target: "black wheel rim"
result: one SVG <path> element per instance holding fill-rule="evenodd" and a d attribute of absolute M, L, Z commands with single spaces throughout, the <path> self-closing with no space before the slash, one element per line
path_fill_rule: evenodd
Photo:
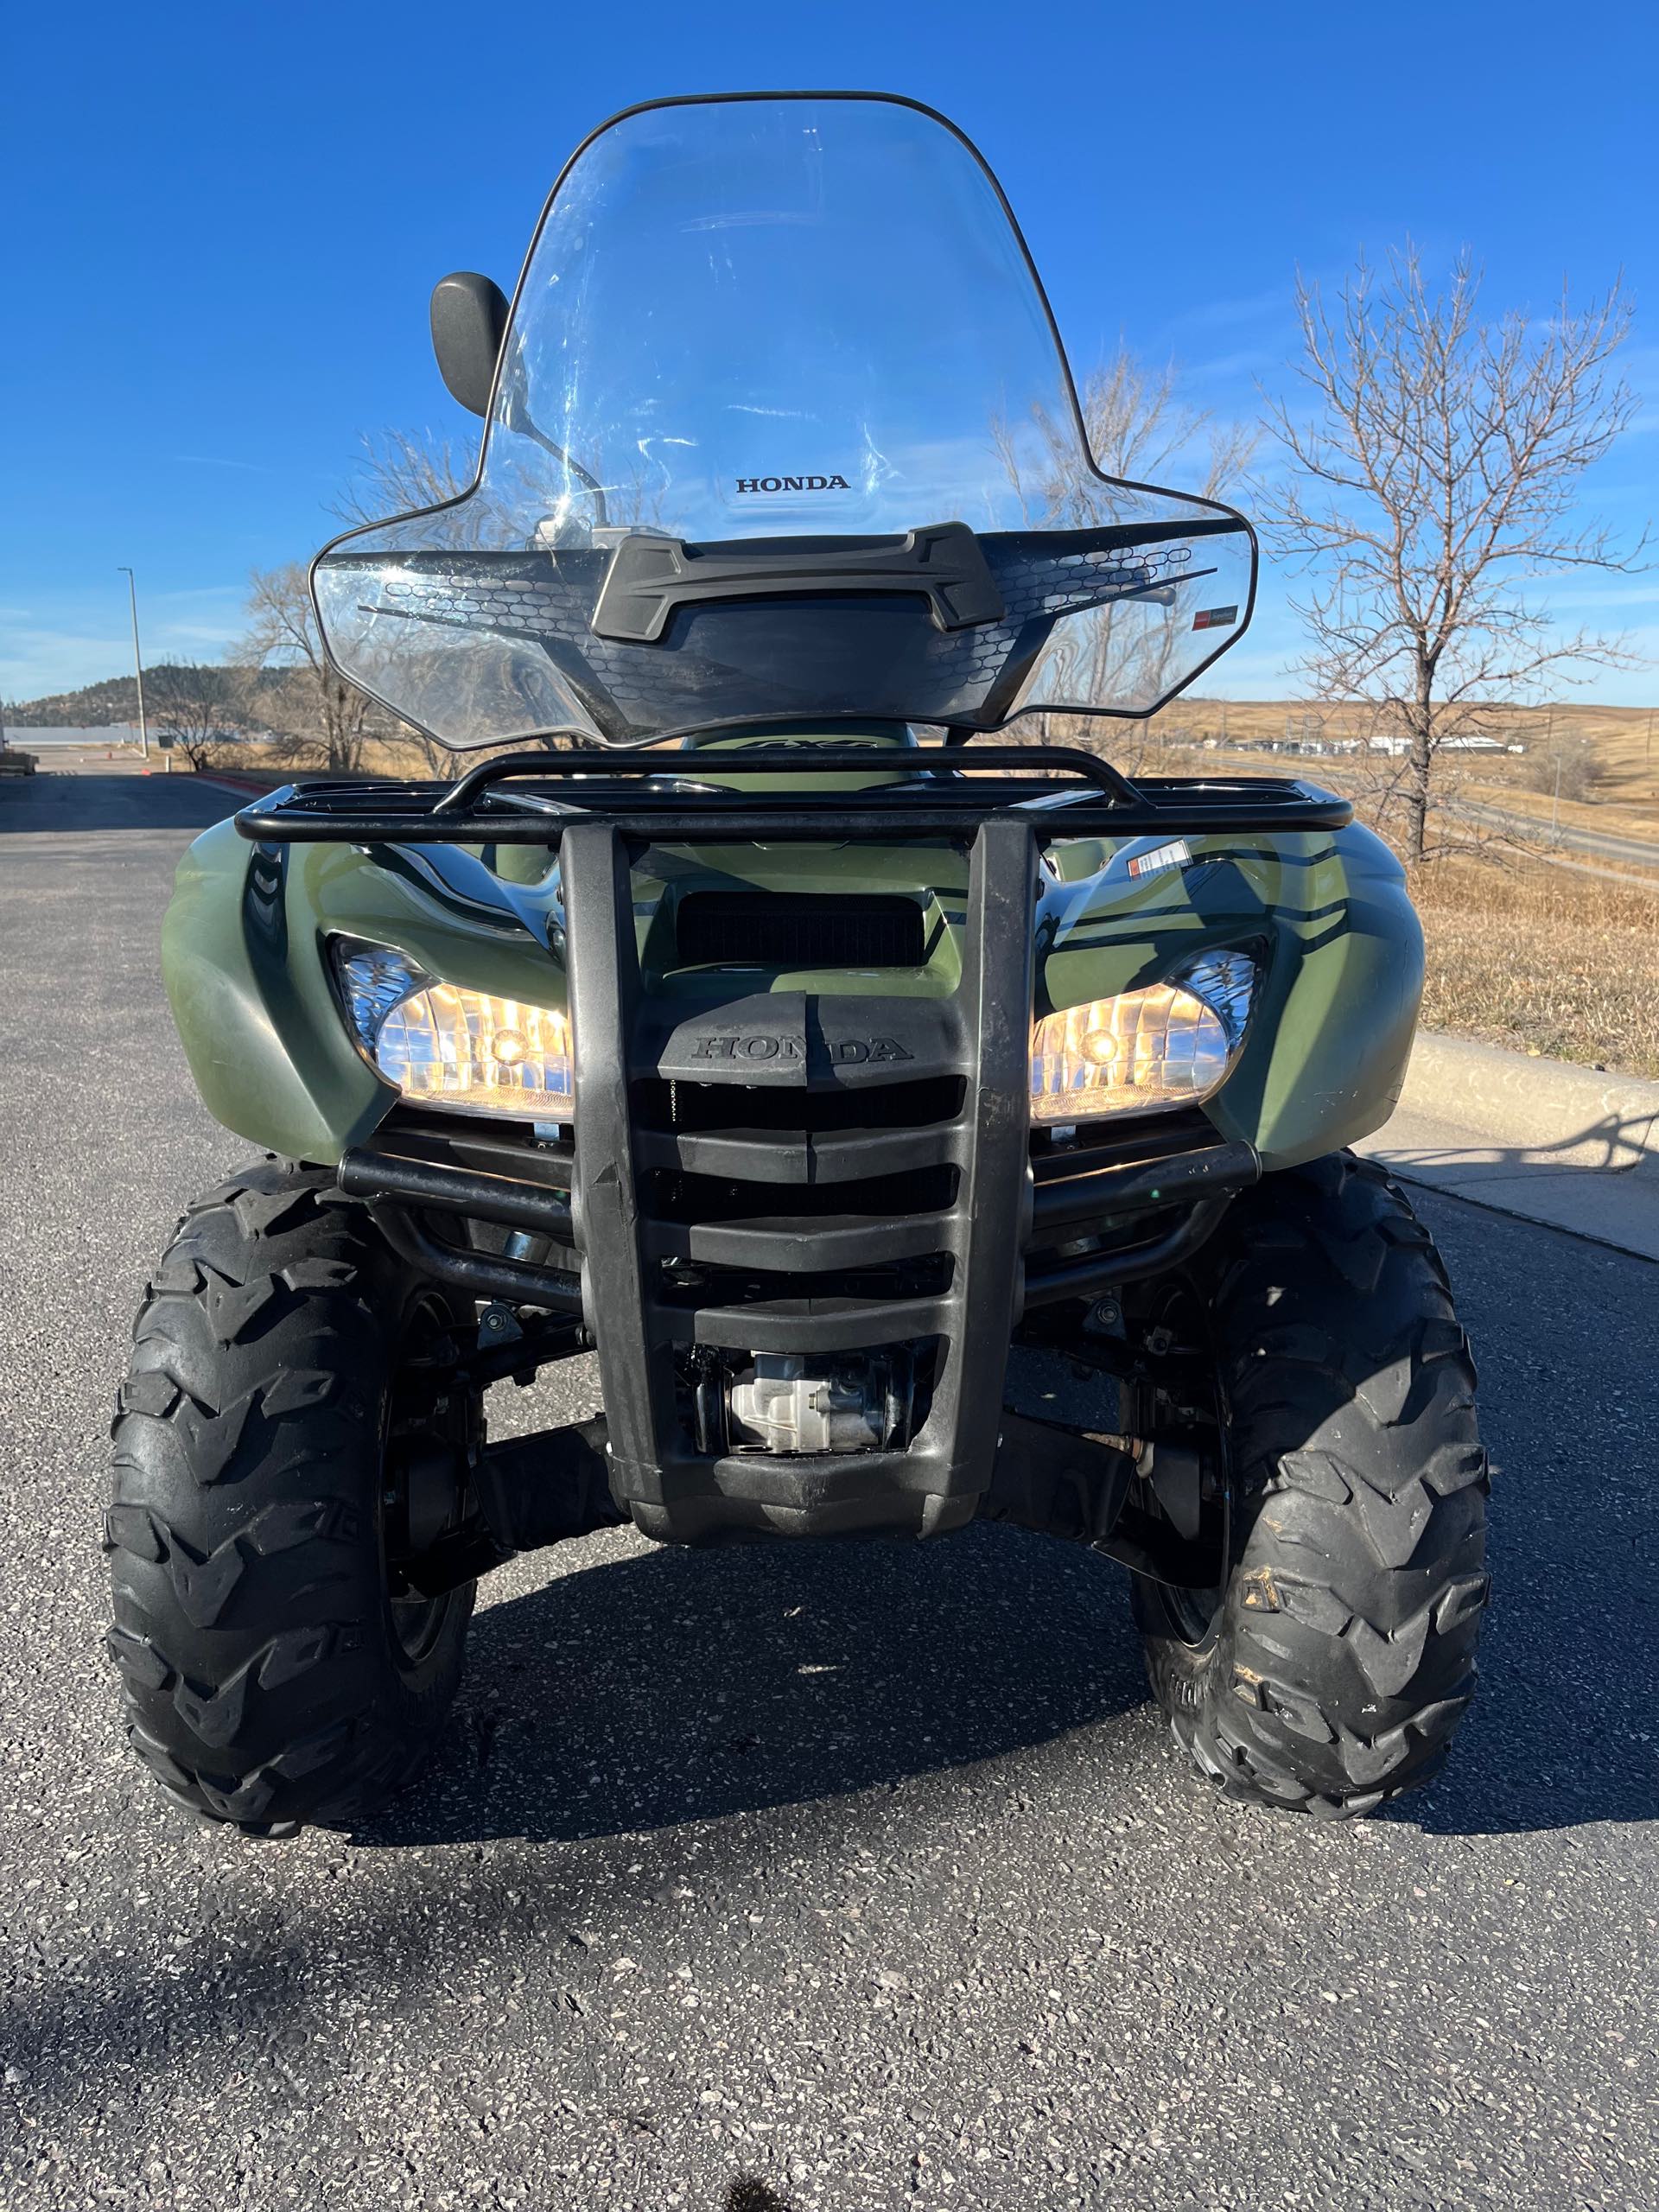
<path fill-rule="evenodd" d="M 405 1673 L 418 1673 L 440 1643 L 460 1592 L 452 1590 L 431 1598 L 414 1589 L 397 1563 L 411 1554 L 411 1508 L 420 1459 L 431 1460 L 435 1444 L 454 1446 L 455 1472 L 448 1518 L 449 1526 L 460 1518 L 463 1504 L 465 1455 L 473 1414 L 448 1389 L 454 1318 L 436 1294 L 424 1293 L 405 1317 L 387 1393 L 381 1468 L 380 1512 L 382 1567 L 389 1624 L 396 1655 Z"/>
<path fill-rule="evenodd" d="M 1236 1529 L 1235 1490 L 1229 1435 L 1230 1420 L 1227 1396 L 1210 1322 L 1209 1306 L 1199 1285 L 1185 1274 L 1171 1280 L 1172 1311 L 1206 1348 L 1217 1423 L 1205 1457 L 1213 1463 L 1213 1478 L 1220 1494 L 1222 1577 L 1216 1585 L 1199 1587 L 1160 1584 L 1160 1597 L 1171 1629 L 1180 1642 L 1195 1650 L 1202 1650 L 1218 1631 L 1232 1566 Z"/>
<path fill-rule="evenodd" d="M 403 1662 L 410 1671 L 417 1670 L 429 1658 L 440 1640 L 454 1595 L 453 1592 L 435 1599 L 423 1599 L 412 1594 L 389 1598 L 389 1610 L 393 1636 Z"/>
<path fill-rule="evenodd" d="M 1164 1607 L 1174 1632 L 1182 1643 L 1195 1649 L 1205 1646 L 1216 1630 L 1225 1593 L 1224 1584 L 1200 1590 L 1169 1585 L 1161 1587 Z"/>

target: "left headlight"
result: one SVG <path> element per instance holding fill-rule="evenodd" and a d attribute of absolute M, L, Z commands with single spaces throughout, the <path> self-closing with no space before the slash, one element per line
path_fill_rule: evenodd
<path fill-rule="evenodd" d="M 573 1099 L 571 1033 L 568 1014 L 451 985 L 428 976 L 402 952 L 340 940 L 333 950 L 346 1016 L 362 1049 L 380 1073 L 411 1100 L 442 1107 L 569 1121 Z"/>
<path fill-rule="evenodd" d="M 1043 1126 L 1198 1103 L 1211 1095 L 1230 1072 L 1243 1044 L 1256 981 L 1256 963 L 1242 951 L 1201 954 L 1165 982 L 1058 1013 L 1037 1021 L 1033 1029 L 1030 1082 L 1032 1120 Z"/>

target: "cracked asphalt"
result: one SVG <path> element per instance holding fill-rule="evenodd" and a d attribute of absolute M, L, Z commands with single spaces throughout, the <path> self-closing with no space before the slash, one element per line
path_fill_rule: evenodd
<path fill-rule="evenodd" d="M 248 1152 L 197 1104 L 162 1001 L 156 942 L 173 862 L 192 830 L 233 803 L 183 781 L 91 776 L 0 785 L 0 1411 L 10 1463 L 0 1496 L 0 1905 L 5 1939 L 0 2129 L 3 2202 L 27 2207 L 627 2207 L 630 2212 L 874 2212 L 887 2206 L 1339 2209 L 1357 2212 L 1525 2206 L 1617 2212 L 1658 2202 L 1659 1675 L 1653 1486 L 1659 1466 L 1659 1268 L 1550 1230 L 1426 1196 L 1476 1346 L 1493 1459 L 1495 1590 L 1482 1693 L 1444 1779 L 1385 1818 L 1340 1831 L 1222 1804 L 1185 1770 L 1147 1704 L 1120 1571 L 1061 1544 L 988 1528 L 931 1546 L 783 1546 L 680 1554 L 613 1531 L 517 1562 L 483 1586 L 462 1700 L 430 1776 L 369 1829 L 257 1847 L 186 1822 L 124 1752 L 105 1662 L 99 1523 L 110 1407 L 143 1277 L 182 1204 Z M 593 1387 L 579 1371 L 503 1403 L 500 1424 L 540 1425 Z"/>

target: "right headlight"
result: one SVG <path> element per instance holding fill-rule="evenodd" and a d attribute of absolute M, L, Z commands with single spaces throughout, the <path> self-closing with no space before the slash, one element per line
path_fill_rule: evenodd
<path fill-rule="evenodd" d="M 1045 1016 L 1033 1026 L 1030 1064 L 1031 1113 L 1033 1122 L 1042 1126 L 1198 1103 L 1211 1095 L 1230 1072 L 1243 1044 L 1256 980 L 1256 964 L 1247 954 L 1230 950 L 1202 954 L 1161 982 Z"/>
<path fill-rule="evenodd" d="M 346 1012 L 360 1046 L 379 1072 L 409 1099 L 439 1107 L 569 1121 L 573 1101 L 571 1030 L 568 1014 L 451 985 L 428 976 L 404 954 L 392 949 L 337 940 L 333 950 Z"/>

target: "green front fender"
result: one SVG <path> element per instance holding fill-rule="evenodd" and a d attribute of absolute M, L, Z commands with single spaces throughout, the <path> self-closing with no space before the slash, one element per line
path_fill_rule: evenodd
<path fill-rule="evenodd" d="M 1389 1119 L 1404 1083 L 1423 987 L 1424 949 L 1421 928 L 1408 895 L 1403 871 L 1388 848 L 1369 830 L 1355 825 L 1336 836 L 1332 867 L 1319 871 L 1312 913 L 1278 920 L 1274 955 L 1240 1064 L 1208 1110 L 1224 1135 L 1251 1141 L 1269 1168 L 1293 1166 L 1368 1136 Z M 1334 895 L 1322 906 L 1318 893 L 1327 887 Z"/>
<path fill-rule="evenodd" d="M 397 1096 L 359 1053 L 344 1023 L 328 966 L 327 938 L 336 932 L 398 947 L 429 973 L 459 986 L 544 1006 L 565 1005 L 557 874 L 546 853 L 521 849 L 511 881 L 474 853 L 312 845 L 252 848 L 226 822 L 200 836 L 182 858 L 163 933 L 163 973 L 175 1020 L 203 1102 L 218 1119 L 254 1143 L 290 1157 L 331 1163 L 374 1128 Z M 1110 848 L 1086 840 L 1052 848 L 1037 909 L 1039 1014 L 1152 983 L 1206 947 L 1246 946 L 1262 961 L 1262 977 L 1239 1065 L 1206 1111 L 1224 1134 L 1253 1142 L 1268 1168 L 1292 1165 L 1368 1135 L 1389 1117 L 1404 1077 L 1422 982 L 1422 938 L 1397 861 L 1371 833 L 1356 826 L 1332 835 L 1192 841 L 1185 861 L 1133 879 Z M 654 969 L 664 899 L 700 880 L 770 889 L 926 889 L 944 927 L 925 968 L 859 976 L 745 975 L 741 988 L 935 995 L 953 988 L 966 873 L 962 855 L 943 848 L 843 847 L 723 849 L 652 856 L 636 873 L 636 924 L 647 971 Z M 649 974 L 652 988 L 680 989 L 684 980 Z"/>
<path fill-rule="evenodd" d="M 564 1005 L 563 973 L 531 931 L 552 898 L 545 855 L 539 883 L 505 887 L 469 855 L 465 863 L 479 875 L 476 899 L 431 876 L 416 856 L 322 843 L 280 848 L 251 846 L 227 820 L 198 837 L 181 859 L 162 931 L 162 976 L 175 1020 L 203 1103 L 218 1121 L 257 1145 L 291 1158 L 330 1164 L 376 1126 L 399 1095 L 370 1067 L 348 1033 L 330 971 L 327 938 L 337 933 L 397 947 L 431 973 L 460 986 L 543 1005 Z"/>
<path fill-rule="evenodd" d="M 1262 976 L 1239 1063 L 1205 1111 L 1226 1136 L 1251 1141 L 1268 1168 L 1288 1166 L 1358 1140 L 1388 1120 L 1404 1079 L 1423 982 L 1423 939 L 1398 861 L 1371 831 L 1353 824 L 1341 831 L 1257 839 L 1211 837 L 1182 842 L 1186 858 L 1132 881 L 1103 849 L 1060 849 L 1056 856 L 1064 887 L 1043 899 L 1055 912 L 1051 949 L 1039 964 L 1040 1013 L 1152 984 L 1206 948 L 1246 948 L 1260 961 Z"/>

